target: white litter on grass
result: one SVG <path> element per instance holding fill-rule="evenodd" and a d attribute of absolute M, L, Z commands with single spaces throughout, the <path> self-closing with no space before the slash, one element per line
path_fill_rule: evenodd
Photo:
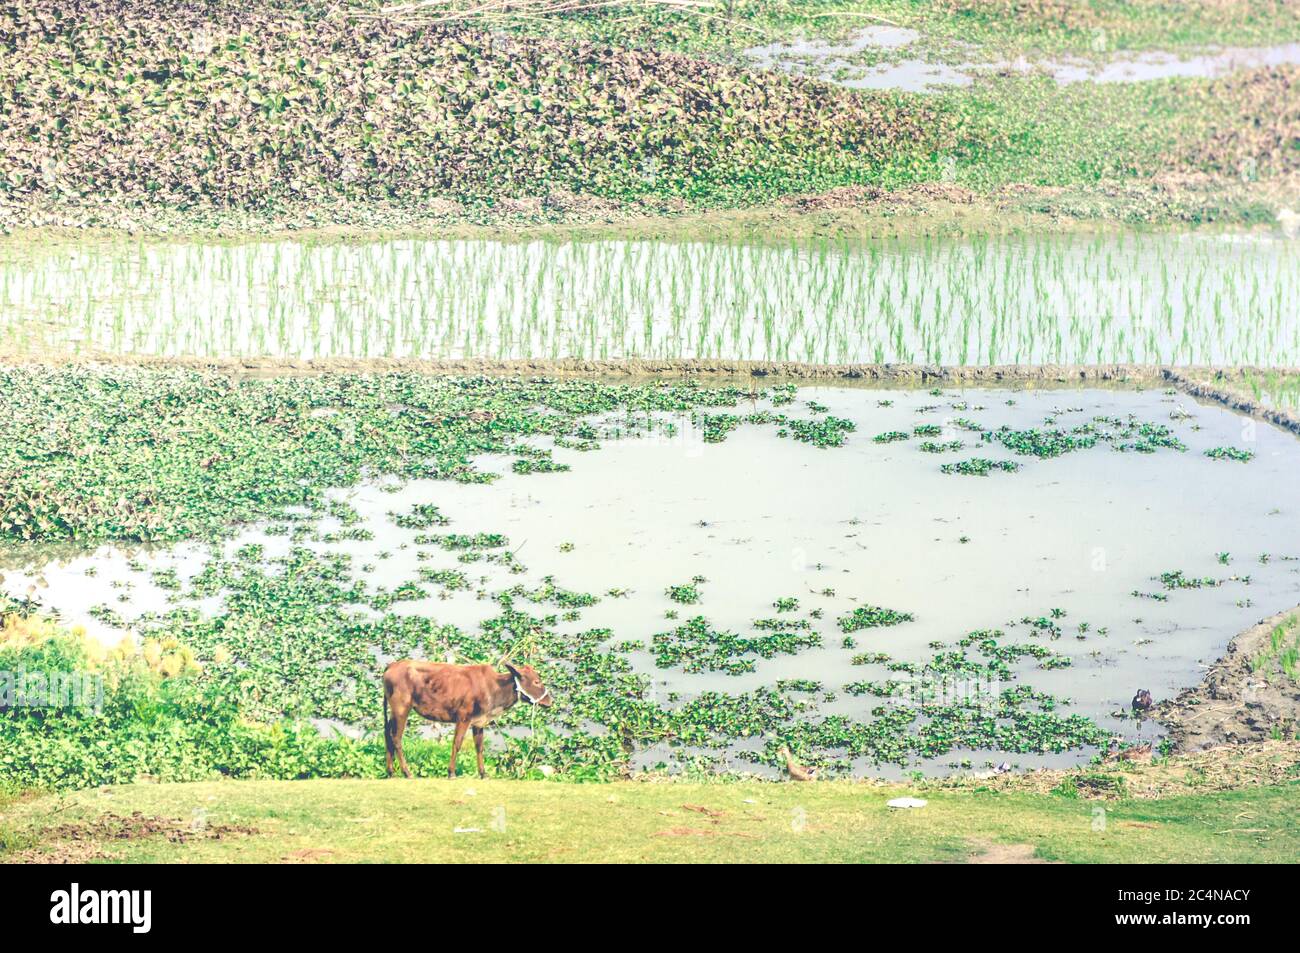
<path fill-rule="evenodd" d="M 482 833 L 482 829 L 470 827 L 454 827 L 454 833 L 457 834 Z"/>
<path fill-rule="evenodd" d="M 909 797 L 903 797 L 890 800 L 887 802 L 887 806 L 894 809 L 907 809 L 920 808 L 926 806 L 927 800 Z"/>

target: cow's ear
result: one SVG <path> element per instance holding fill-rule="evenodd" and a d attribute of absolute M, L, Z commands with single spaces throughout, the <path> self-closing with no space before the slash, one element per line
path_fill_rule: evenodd
<path fill-rule="evenodd" d="M 516 677 L 520 677 L 520 673 L 518 669 L 512 664 L 509 661 L 503 660 L 504 665 L 510 673 Z"/>

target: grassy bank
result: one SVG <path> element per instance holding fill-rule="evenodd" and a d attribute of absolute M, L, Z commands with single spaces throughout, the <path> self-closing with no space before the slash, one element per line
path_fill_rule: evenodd
<path fill-rule="evenodd" d="M 426 24 L 346 15 L 294 4 L 250 3 L 236 8 L 179 0 L 147 5 L 134 0 L 24 0 L 0 13 L 0 225 L 254 232 L 286 227 L 429 228 L 455 222 L 522 223 L 620 220 L 769 205 L 786 197 L 849 188 L 875 190 L 836 197 L 831 204 L 889 205 L 897 191 L 923 185 L 958 205 L 1015 198 L 1013 212 L 1146 221 L 1271 219 L 1268 189 L 1239 194 L 1242 162 L 1252 183 L 1288 183 L 1297 166 L 1294 69 L 1260 70 L 1218 80 L 1062 86 L 1041 77 L 1004 78 L 936 95 L 857 91 L 661 50 L 655 43 L 626 48 L 586 39 L 492 32 L 481 23 Z M 974 22 L 1003 22 L 1003 12 L 955 11 Z M 1154 196 L 1126 190 L 1153 177 L 1165 183 Z"/>
<path fill-rule="evenodd" d="M 1300 836 L 1291 820 L 1300 804 L 1300 789 L 1294 782 L 1232 791 L 1101 801 L 1065 794 L 936 789 L 840 782 L 805 784 L 631 783 L 572 785 L 538 781 L 316 781 L 135 785 L 79 793 L 65 798 L 39 797 L 0 806 L 0 861 L 400 862 L 762 861 L 939 862 L 1063 861 L 1077 863 L 1292 862 L 1300 849 Z M 891 811 L 885 801 L 907 795 L 924 797 L 926 808 Z"/>

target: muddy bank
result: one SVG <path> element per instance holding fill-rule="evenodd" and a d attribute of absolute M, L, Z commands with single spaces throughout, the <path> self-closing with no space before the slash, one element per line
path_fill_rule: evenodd
<path fill-rule="evenodd" d="M 1116 761 L 1079 769 L 1037 771 L 1021 774 L 1011 772 L 991 777 L 965 777 L 929 782 L 943 788 L 990 788 L 998 791 L 1044 793 L 1074 790 L 1079 797 L 1088 799 L 1151 798 L 1234 790 L 1296 781 L 1300 758 L 1300 740 L 1253 742 L 1220 746 L 1146 762 Z"/>
<path fill-rule="evenodd" d="M 1242 414 L 1271 423 L 1293 433 L 1300 434 L 1300 415 L 1284 408 L 1271 407 L 1249 395 L 1235 390 L 1223 383 L 1242 379 L 1248 374 L 1265 373 L 1261 369 L 1242 367 L 1241 368 L 1211 369 L 1196 374 L 1187 370 L 1166 369 L 1163 373 L 1165 378 L 1184 391 L 1195 397 L 1212 400 Z M 1294 369 L 1284 368 L 1272 368 L 1270 372 L 1290 375 L 1300 373 Z"/>
<path fill-rule="evenodd" d="M 177 367 L 230 372 L 253 371 L 293 373 L 393 373 L 524 375 L 530 374 L 626 377 L 724 376 L 828 381 L 836 380 L 890 383 L 1003 383 L 1026 382 L 1070 383 L 1107 382 L 1146 383 L 1166 381 L 1239 410 L 1252 412 L 1249 400 L 1189 375 L 1218 375 L 1224 370 L 1212 367 L 1176 369 L 1141 363 L 962 365 L 846 363 L 828 364 L 794 361 L 629 358 L 596 360 L 532 358 L 516 359 L 470 358 L 463 359 L 373 358 L 194 357 L 119 353 L 93 353 L 66 357 L 0 353 L 0 360 L 9 365 L 121 365 L 147 367 Z M 1233 373 L 1263 373 L 1300 374 L 1300 368 L 1240 368 L 1228 369 Z M 1286 427 L 1293 416 L 1279 411 L 1278 425 Z M 1254 405 L 1261 415 L 1269 409 Z"/>
<path fill-rule="evenodd" d="M 1300 682 L 1283 671 L 1276 657 L 1273 632 L 1281 628 L 1286 644 L 1299 638 L 1300 605 L 1267 618 L 1231 640 L 1224 655 L 1210 670 L 1201 684 L 1160 705 L 1153 714 L 1165 726 L 1180 752 L 1193 752 L 1219 745 L 1295 738 L 1300 726 Z"/>
<path fill-rule="evenodd" d="M 327 358 L 303 359 L 268 357 L 221 358 L 123 354 L 89 354 L 67 359 L 19 355 L 0 355 L 0 360 L 12 365 L 48 364 L 54 366 L 111 364 L 145 367 L 177 367 L 230 372 L 303 373 L 403 373 L 628 377 L 688 377 L 775 378 L 816 381 L 840 380 L 873 383 L 1025 383 L 1160 382 L 1170 373 L 1160 367 L 1142 364 L 949 366 L 916 364 L 820 364 L 807 362 L 694 359 L 509 359 Z"/>

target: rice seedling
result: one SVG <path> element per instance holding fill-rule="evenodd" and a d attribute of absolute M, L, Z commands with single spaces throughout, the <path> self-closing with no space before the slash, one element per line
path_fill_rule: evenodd
<path fill-rule="evenodd" d="M 0 324 L 15 349 L 50 353 L 103 352 L 224 357 L 613 358 L 796 359 L 822 363 L 876 362 L 1007 363 L 1300 364 L 1300 251 L 1293 243 L 1229 244 L 1210 236 L 1185 238 L 1155 234 L 1123 238 L 1131 255 L 1116 255 L 1118 239 L 1070 237 L 798 242 L 748 245 L 645 241 L 531 242 L 396 240 L 351 243 L 267 242 L 232 244 L 96 242 L 74 257 L 37 245 L 0 247 Z M 1177 294 L 1147 286 L 1151 261 L 1177 261 Z M 1280 376 L 1246 385 L 1282 397 L 1296 388 Z M 1269 298 L 1252 297 L 1255 285 L 1275 289 Z M 22 332 L 35 323 L 43 328 L 39 341 Z M 1232 320 L 1214 317 L 1216 300 Z M 936 299 L 961 303 L 936 309 Z"/>

